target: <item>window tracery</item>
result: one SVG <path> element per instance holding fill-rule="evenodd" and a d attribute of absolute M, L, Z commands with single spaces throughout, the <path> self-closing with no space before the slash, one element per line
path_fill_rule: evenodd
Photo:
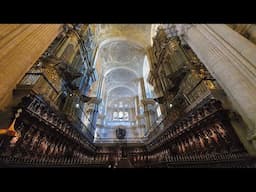
<path fill-rule="evenodd" d="M 123 103 L 121 100 L 118 104 L 114 104 L 113 118 L 111 119 L 114 121 L 128 121 L 129 119 L 129 114 L 128 109 L 129 105 L 127 104 L 123 104 Z"/>

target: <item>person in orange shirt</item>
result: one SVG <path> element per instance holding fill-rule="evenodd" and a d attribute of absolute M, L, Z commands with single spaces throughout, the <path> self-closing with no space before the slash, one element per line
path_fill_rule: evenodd
<path fill-rule="evenodd" d="M 12 123 L 9 128 L 5 129 L 0 129 L 0 135 L 7 135 L 15 137 L 20 137 L 20 135 L 14 128 L 14 124 L 15 126 L 16 119 L 14 119 L 14 121 Z"/>
<path fill-rule="evenodd" d="M 18 109 L 16 115 L 15 113 L 15 118 L 9 127 L 10 128 L 5 129 L 7 128 L 0 129 L 0 135 L 7 135 L 15 137 L 19 137 L 18 138 L 20 137 L 20 133 L 19 133 L 16 131 L 14 125 L 15 127 L 16 120 L 20 115 L 20 114 L 22 111 L 22 109 Z"/>

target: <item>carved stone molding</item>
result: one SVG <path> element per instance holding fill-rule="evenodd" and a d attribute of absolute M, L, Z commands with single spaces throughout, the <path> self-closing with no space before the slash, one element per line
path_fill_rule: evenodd
<path fill-rule="evenodd" d="M 177 34 L 180 38 L 181 42 L 181 44 L 187 44 L 186 41 L 187 37 L 186 34 L 191 27 L 192 29 L 192 27 L 196 25 L 194 24 L 176 24 L 175 27 L 176 25 Z"/>
<path fill-rule="evenodd" d="M 249 28 L 253 25 L 251 24 L 231 24 L 233 25 L 229 24 L 229 26 L 239 33 L 243 35 L 244 35 L 248 32 Z"/>
<path fill-rule="evenodd" d="M 165 24 L 161 26 L 164 28 L 162 29 L 165 29 L 166 34 L 167 32 L 167 37 L 174 37 L 178 35 L 178 30 L 177 32 L 176 25 L 174 24 Z"/>
<path fill-rule="evenodd" d="M 141 102 L 146 105 L 150 104 L 153 105 L 157 102 L 152 98 L 144 98 L 146 99 L 142 99 Z"/>
<path fill-rule="evenodd" d="M 178 34 L 180 36 L 184 36 L 191 27 L 196 26 L 193 24 L 176 24 L 177 35 Z"/>

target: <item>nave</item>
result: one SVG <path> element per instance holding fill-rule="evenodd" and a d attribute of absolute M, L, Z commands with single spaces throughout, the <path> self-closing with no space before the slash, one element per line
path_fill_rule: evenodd
<path fill-rule="evenodd" d="M 256 60 L 253 54 L 256 50 L 254 38 L 256 33 L 254 24 L 242 25 L 208 24 L 52 24 L 24 25 L 9 24 L 0 26 L 1 44 L 0 65 L 0 95 L 0 167 L 58 167 L 105 168 L 256 168 L 256 139 L 255 119 L 256 105 L 254 97 L 256 93 L 255 64 Z"/>

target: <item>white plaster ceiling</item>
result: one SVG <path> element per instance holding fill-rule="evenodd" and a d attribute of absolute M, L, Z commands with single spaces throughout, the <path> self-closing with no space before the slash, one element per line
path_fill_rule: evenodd
<path fill-rule="evenodd" d="M 143 76 L 143 64 L 146 53 L 147 46 L 150 46 L 152 37 L 152 29 L 156 25 L 148 24 L 93 24 L 92 26 L 95 32 L 96 41 L 98 45 L 98 51 L 95 58 L 97 63 L 96 67 L 99 72 L 104 76 L 106 83 L 104 87 L 108 90 L 112 88 L 122 84 L 133 87 L 131 89 L 137 89 L 134 86 L 134 78 L 130 78 L 129 76 L 134 77 L 128 70 L 117 70 L 117 68 L 125 68 L 129 69 L 135 73 L 138 78 Z M 117 72 L 110 73 L 115 70 Z"/>
<path fill-rule="evenodd" d="M 109 97 L 111 100 L 115 100 L 120 98 L 131 97 L 129 96 L 134 96 L 134 92 L 130 89 L 126 87 L 117 87 L 113 89 L 109 92 Z"/>
<path fill-rule="evenodd" d="M 126 41 L 122 41 L 118 40 L 120 41 L 113 41 L 109 43 L 102 47 L 102 51 L 105 64 L 106 63 L 112 62 L 113 63 L 117 62 L 121 63 L 126 64 L 132 61 L 135 62 L 139 62 L 139 56 L 144 53 L 144 50 L 142 48 L 135 45 Z"/>
<path fill-rule="evenodd" d="M 99 24 L 95 26 L 95 35 L 98 46 L 98 50 L 95 60 L 97 70 L 103 75 L 102 93 L 101 98 L 103 98 L 101 105 L 106 105 L 100 107 L 104 108 L 108 117 L 108 109 L 112 108 L 114 103 L 121 101 L 125 104 L 129 103 L 133 108 L 135 104 L 135 96 L 138 95 L 138 79 L 143 76 L 143 67 L 146 50 L 151 45 L 152 25 L 150 24 Z M 128 135 L 131 137 L 137 137 L 137 131 Z M 103 128 L 99 128 L 105 133 L 106 133 L 107 126 Z M 106 135 L 102 135 L 102 137 L 109 137 Z M 136 115 L 134 114 L 130 116 Z"/>
<path fill-rule="evenodd" d="M 98 62 L 101 63 L 102 69 L 103 69 L 103 73 L 107 73 L 111 70 L 115 69 L 117 67 L 125 67 L 135 71 L 140 75 L 142 75 L 142 69 L 143 61 L 145 56 L 145 52 L 144 48 L 140 47 L 137 45 L 128 41 L 124 40 L 114 40 L 112 41 L 107 43 L 101 46 L 101 47 L 98 54 Z"/>
<path fill-rule="evenodd" d="M 97 40 L 99 44 L 104 41 L 106 40 L 115 38 L 116 39 L 122 39 L 129 40 L 141 45 L 144 48 L 150 45 L 151 37 L 151 31 L 152 25 L 150 24 L 100 24 L 96 25 L 96 32 Z"/>
<path fill-rule="evenodd" d="M 114 92 L 109 94 L 112 96 L 116 96 L 117 94 L 117 97 L 114 97 L 116 98 L 108 102 L 108 106 L 106 107 L 111 108 L 115 109 L 115 104 L 119 103 L 121 101 L 125 104 L 123 105 L 127 107 L 125 108 L 133 108 L 134 106 L 134 97 L 130 97 L 130 94 L 132 94 L 129 90 L 123 87 L 119 87 L 121 88 L 117 88 L 120 90 L 114 90 Z M 120 97 L 119 97 L 118 91 L 119 91 L 123 92 L 120 94 L 124 96 Z"/>
<path fill-rule="evenodd" d="M 104 89 L 106 89 L 106 93 L 107 92 L 116 87 L 120 87 L 121 86 L 125 87 L 129 87 L 136 92 L 137 88 L 137 75 L 133 71 L 126 69 L 120 68 L 116 68 L 110 72 L 105 76 L 104 81 Z"/>

